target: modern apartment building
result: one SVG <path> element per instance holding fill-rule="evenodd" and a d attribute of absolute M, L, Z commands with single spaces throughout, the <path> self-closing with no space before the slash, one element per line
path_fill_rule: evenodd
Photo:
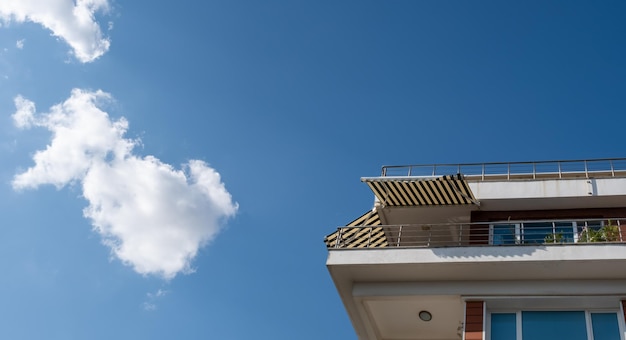
<path fill-rule="evenodd" d="M 374 194 L 374 205 L 354 221 L 338 228 L 324 239 L 329 252 L 327 266 L 359 339 L 403 340 L 510 339 L 625 340 L 626 268 L 626 197 L 626 159 L 596 159 L 594 160 L 437 165 L 384 166 L 380 176 L 361 178 Z"/>

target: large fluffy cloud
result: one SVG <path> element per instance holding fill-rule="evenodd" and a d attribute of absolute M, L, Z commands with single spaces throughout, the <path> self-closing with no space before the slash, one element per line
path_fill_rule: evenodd
<path fill-rule="evenodd" d="M 95 19 L 95 14 L 99 12 L 105 12 L 109 10 L 109 0 L 1 0 L 0 5 L 0 19 L 6 22 L 14 21 L 19 22 L 30 21 L 40 24 L 50 30 L 52 34 L 67 42 L 71 47 L 76 58 L 82 62 L 91 62 L 105 53 L 109 49 L 110 43 L 109 39 L 104 37 L 99 25 Z"/>
<path fill-rule="evenodd" d="M 225 218 L 233 216 L 237 209 L 217 172 L 202 161 L 192 160 L 178 170 L 152 156 L 140 157 L 131 152 L 137 142 L 123 137 L 129 125 L 125 119 L 113 120 L 99 108 L 101 102 L 111 99 L 109 95 L 101 91 L 92 92 L 74 89 L 70 97 L 63 103 L 53 106 L 47 113 L 37 114 L 34 103 L 20 96 L 15 98 L 16 112 L 12 115 L 15 125 L 21 128 L 36 126 L 47 128 L 52 134 L 52 140 L 46 148 L 35 153 L 33 166 L 14 177 L 13 187 L 17 190 L 51 184 L 60 188 L 70 183 L 79 183 L 83 189 L 83 196 L 90 203 L 83 212 L 115 256 L 142 274 L 157 274 L 169 279 L 182 272 L 189 272 L 191 262 L 198 250 L 218 233 Z"/>

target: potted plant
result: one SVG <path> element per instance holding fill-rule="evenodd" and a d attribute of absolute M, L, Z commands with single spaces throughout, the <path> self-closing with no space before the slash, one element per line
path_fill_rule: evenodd
<path fill-rule="evenodd" d="M 579 237 L 578 241 L 581 242 L 614 242 L 621 241 L 620 233 L 620 229 L 617 225 L 613 225 L 609 219 L 608 224 L 598 229 L 594 229 L 587 227 L 584 228 Z"/>

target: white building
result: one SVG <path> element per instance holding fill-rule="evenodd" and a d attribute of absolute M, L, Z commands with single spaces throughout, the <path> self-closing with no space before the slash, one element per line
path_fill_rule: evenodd
<path fill-rule="evenodd" d="M 381 177 L 361 178 L 375 193 L 374 207 L 345 227 L 340 227 L 324 239 L 329 251 L 327 266 L 359 339 L 403 340 L 414 339 L 467 339 L 510 339 L 625 340 L 626 266 L 626 221 L 626 159 L 595 159 L 597 160 L 442 165 L 384 166 Z"/>

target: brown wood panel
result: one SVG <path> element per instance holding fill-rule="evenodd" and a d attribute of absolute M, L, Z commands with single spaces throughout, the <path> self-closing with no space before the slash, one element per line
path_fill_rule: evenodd
<path fill-rule="evenodd" d="M 482 340 L 482 331 L 478 332 L 465 332 L 465 340 Z"/>
<path fill-rule="evenodd" d="M 465 324 L 465 331 L 468 332 L 476 332 L 474 331 L 482 332 L 483 328 L 483 323 L 481 322 L 479 323 L 469 323 Z"/>
<path fill-rule="evenodd" d="M 466 308 L 466 315 L 481 316 L 483 315 L 483 307 L 481 306 L 479 307 L 470 307 Z"/>
<path fill-rule="evenodd" d="M 624 319 L 626 322 L 626 300 L 622 300 L 621 302 L 622 306 L 622 310 Z"/>
<path fill-rule="evenodd" d="M 483 318 L 482 314 L 480 315 L 466 315 L 466 321 L 468 324 L 473 323 L 478 323 L 482 324 L 483 322 Z"/>
<path fill-rule="evenodd" d="M 465 340 L 483 340 L 483 328 L 484 314 L 483 301 L 467 301 L 466 304 L 465 319 L 464 328 Z"/>
<path fill-rule="evenodd" d="M 475 311 L 480 310 L 481 316 L 482 314 L 483 306 L 483 302 L 481 301 L 470 301 L 466 302 L 466 311 Z"/>

